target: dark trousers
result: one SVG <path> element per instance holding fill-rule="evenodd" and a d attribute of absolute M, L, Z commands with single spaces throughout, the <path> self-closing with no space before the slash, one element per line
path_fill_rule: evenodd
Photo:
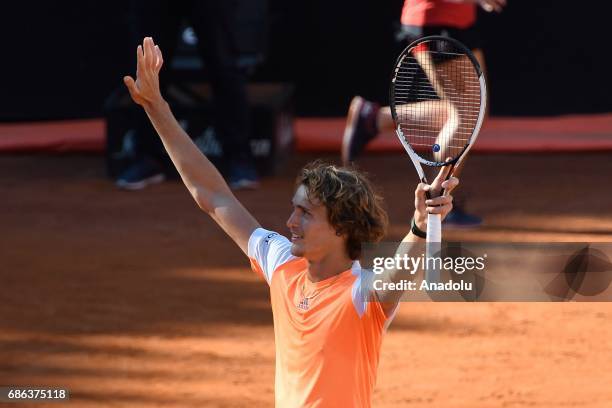
<path fill-rule="evenodd" d="M 185 19 L 191 24 L 198 37 L 198 50 L 204 61 L 213 94 L 215 129 L 223 147 L 225 156 L 231 161 L 239 161 L 250 160 L 249 135 L 249 108 L 247 98 L 247 74 L 238 64 L 241 43 L 237 35 L 236 1 L 223 0 L 174 0 L 170 1 L 150 0 L 132 0 L 130 4 L 130 24 L 134 51 L 146 36 L 151 36 L 163 52 L 165 64 L 160 74 L 160 78 L 162 90 L 168 86 L 172 79 L 172 73 L 169 67 L 176 50 L 180 24 Z M 143 112 L 139 117 L 137 127 L 136 154 L 159 158 L 163 153 L 161 142 Z"/>

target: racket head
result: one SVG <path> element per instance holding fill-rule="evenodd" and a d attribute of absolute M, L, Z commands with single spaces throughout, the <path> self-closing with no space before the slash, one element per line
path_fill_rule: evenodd
<path fill-rule="evenodd" d="M 482 70 L 477 60 L 470 50 L 458 41 L 445 36 L 428 36 L 415 41 L 406 47 L 398 57 L 392 75 L 390 90 L 390 109 L 396 125 L 396 133 L 409 154 L 413 154 L 418 161 L 429 166 L 438 167 L 456 163 L 469 148 L 477 136 L 484 116 L 486 100 L 486 86 Z"/>

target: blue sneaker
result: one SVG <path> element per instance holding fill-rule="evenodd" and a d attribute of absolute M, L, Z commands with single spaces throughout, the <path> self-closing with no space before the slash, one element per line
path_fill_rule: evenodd
<path fill-rule="evenodd" d="M 255 168 L 250 162 L 246 161 L 232 163 L 229 170 L 228 184 L 232 190 L 255 189 L 259 187 L 259 182 Z"/>
<path fill-rule="evenodd" d="M 122 189 L 134 191 L 143 189 L 149 185 L 163 182 L 165 180 L 165 176 L 158 165 L 151 159 L 142 159 L 135 162 L 126 169 L 119 177 L 116 181 L 116 186 Z"/>
<path fill-rule="evenodd" d="M 475 215 L 469 214 L 464 211 L 461 206 L 454 205 L 453 209 L 446 217 L 443 222 L 444 226 L 453 228 L 476 228 L 482 225 L 483 219 Z"/>
<path fill-rule="evenodd" d="M 380 107 L 377 103 L 369 102 L 359 96 L 355 96 L 351 101 L 343 137 L 341 155 L 343 164 L 347 165 L 355 159 L 365 148 L 368 143 L 378 135 L 377 122 L 377 117 Z"/>

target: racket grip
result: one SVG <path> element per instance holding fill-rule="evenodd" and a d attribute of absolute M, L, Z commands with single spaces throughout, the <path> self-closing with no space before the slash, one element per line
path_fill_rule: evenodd
<path fill-rule="evenodd" d="M 441 231 L 441 216 L 438 214 L 428 214 L 427 223 L 427 242 L 442 242 Z"/>
<path fill-rule="evenodd" d="M 438 256 L 441 249 L 441 218 L 439 214 L 428 214 L 427 225 L 426 252 L 426 258 L 430 259 Z M 425 269 L 425 280 L 429 283 L 433 283 L 440 282 L 441 272 L 434 263 L 431 266 L 427 261 Z"/>

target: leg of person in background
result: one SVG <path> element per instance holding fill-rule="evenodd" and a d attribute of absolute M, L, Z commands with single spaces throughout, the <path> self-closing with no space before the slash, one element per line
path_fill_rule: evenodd
<path fill-rule="evenodd" d="M 198 44 L 208 70 L 214 99 L 215 125 L 228 165 L 228 183 L 232 189 L 257 188 L 258 178 L 250 147 L 250 120 L 247 90 L 247 71 L 239 65 L 240 49 L 239 40 L 236 35 L 236 14 L 238 10 L 236 2 L 208 0 L 195 2 L 192 17 L 195 31 L 199 38 Z"/>
<path fill-rule="evenodd" d="M 369 142 L 379 136 L 380 133 L 390 133 L 396 128 L 389 107 L 381 107 L 377 103 L 368 101 L 359 96 L 355 96 L 351 101 L 348 114 L 342 142 L 341 155 L 343 164 L 347 165 L 355 160 L 363 151 Z M 400 43 L 407 45 L 424 36 L 423 27 L 417 26 L 407 26 L 403 25 L 396 36 L 396 40 Z"/>
<path fill-rule="evenodd" d="M 363 151 L 369 142 L 377 137 L 385 128 L 378 123 L 378 118 L 381 114 L 383 109 L 387 109 L 389 118 L 391 115 L 388 107 L 381 109 L 380 105 L 374 102 L 370 102 L 359 96 L 354 96 L 350 104 L 342 142 L 341 153 L 342 163 L 346 166 L 357 158 Z M 391 129 L 395 128 L 391 117 Z"/>
<path fill-rule="evenodd" d="M 488 73 L 485 62 L 484 54 L 482 50 L 480 49 L 473 49 L 472 51 L 477 60 L 478 61 L 485 76 L 485 78 L 487 77 Z M 489 100 L 489 94 L 487 94 L 487 100 L 485 116 L 484 120 L 488 119 L 490 107 Z"/>
<path fill-rule="evenodd" d="M 132 49 L 142 42 L 143 37 L 152 36 L 164 51 L 164 56 L 169 66 L 176 51 L 177 38 L 182 16 L 187 14 L 183 3 L 166 0 L 131 0 L 129 6 L 129 21 Z M 135 129 L 134 144 L 134 157 L 132 162 L 119 176 L 116 182 L 117 187 L 128 190 L 140 190 L 151 184 L 162 182 L 166 177 L 164 171 L 165 151 L 161 142 L 145 113 L 140 109 L 135 113 L 133 125 Z M 171 79 L 171 69 L 164 69 L 160 75 L 160 83 L 162 87 L 167 87 Z"/>
<path fill-rule="evenodd" d="M 455 195 L 454 200 L 454 208 L 444 221 L 445 226 L 461 228 L 468 228 L 477 227 L 482 224 L 482 218 L 478 216 L 465 211 L 466 201 L 467 194 L 462 194 L 460 193 Z M 484 55 L 481 49 L 473 49 L 472 51 L 479 63 L 485 76 L 487 75 L 485 63 L 484 59 Z M 454 169 L 454 175 L 459 178 L 462 170 L 462 163 Z M 488 117 L 489 107 L 488 101 L 487 100 L 485 119 Z"/>
<path fill-rule="evenodd" d="M 362 153 L 369 142 L 377 137 L 381 132 L 391 137 L 396 138 L 392 132 L 396 129 L 389 106 L 381 107 L 376 103 L 368 101 L 359 96 L 355 96 L 351 101 L 342 143 L 342 161 L 345 166 L 354 161 L 357 156 Z M 453 209 L 444 221 L 444 225 L 448 226 L 468 228 L 472 227 L 476 227 L 482 224 L 482 218 L 465 212 L 465 197 L 461 195 L 456 195 L 454 201 Z M 461 165 L 455 171 L 455 176 L 458 176 L 461 170 Z"/>
<path fill-rule="evenodd" d="M 343 139 L 342 150 L 342 160 L 344 165 L 348 165 L 365 147 L 369 141 L 375 138 L 381 133 L 394 131 L 395 126 L 389 106 L 381 107 L 376 103 L 368 101 L 359 96 L 355 96 L 351 102 Z M 448 111 L 446 102 L 432 100 L 403 105 L 401 108 L 411 121 L 427 124 L 432 131 L 440 131 L 446 122 L 446 118 L 439 117 L 437 121 L 433 121 L 431 116 L 426 112 L 441 112 Z"/>
<path fill-rule="evenodd" d="M 341 148 L 342 161 L 345 166 L 356 159 L 358 155 L 362 153 L 368 143 L 377 137 L 381 133 L 392 135 L 395 125 L 389 107 L 380 107 L 377 103 L 368 101 L 357 95 L 352 100 L 350 105 Z M 460 193 L 455 198 L 455 204 L 452 211 L 445 220 L 444 225 L 448 226 L 465 228 L 476 227 L 482 224 L 482 218 L 464 211 L 465 199 Z M 484 71 L 485 67 L 482 50 L 476 49 L 474 53 Z M 458 176 L 461 170 L 460 166 L 455 169 L 454 175 Z"/>

